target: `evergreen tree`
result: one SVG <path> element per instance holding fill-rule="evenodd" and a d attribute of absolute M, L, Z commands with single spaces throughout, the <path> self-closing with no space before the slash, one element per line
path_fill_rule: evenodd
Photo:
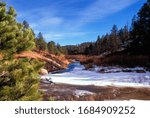
<path fill-rule="evenodd" d="M 7 11 L 5 3 L 0 2 L 0 57 L 0 100 L 38 100 L 40 96 L 39 92 L 38 91 L 38 81 L 39 83 L 38 75 L 38 71 L 42 65 L 39 61 L 31 59 L 25 58 L 15 58 L 15 55 L 24 51 L 30 50 L 35 46 L 33 33 L 32 33 L 31 29 L 27 28 L 24 28 L 23 24 L 17 23 L 15 10 L 11 6 L 8 11 Z"/>
<path fill-rule="evenodd" d="M 107 34 L 104 36 L 102 36 L 101 45 L 101 53 L 108 52 L 109 51 L 111 47 L 109 45 L 109 35 Z"/>
<path fill-rule="evenodd" d="M 95 48 L 96 50 L 95 51 L 98 56 L 100 53 L 100 49 L 101 45 L 100 47 L 101 39 L 99 35 L 97 38 L 97 40 L 95 44 Z"/>
<path fill-rule="evenodd" d="M 128 40 L 130 36 L 129 29 L 128 31 L 128 26 L 126 24 L 123 29 L 122 27 L 118 32 L 119 37 L 118 37 L 120 41 L 120 45 L 121 43 L 120 47 L 122 47 L 126 48 L 127 46 Z"/>
<path fill-rule="evenodd" d="M 92 43 L 87 47 L 85 49 L 84 54 L 89 55 L 94 55 L 95 51 L 96 47 L 95 49 L 95 45 L 94 47 Z"/>
<path fill-rule="evenodd" d="M 24 20 L 23 23 L 25 29 L 31 28 L 30 27 L 28 22 Z"/>
<path fill-rule="evenodd" d="M 124 36 L 124 29 L 122 27 L 118 32 L 119 37 L 123 46 L 124 43 L 124 39 L 125 41 Z"/>
<path fill-rule="evenodd" d="M 129 39 L 130 35 L 128 27 L 128 25 L 125 25 L 123 29 L 123 38 L 122 42 L 123 44 Z"/>
<path fill-rule="evenodd" d="M 61 49 L 60 52 L 65 55 L 69 54 L 68 53 L 67 48 L 66 47 L 62 47 L 61 45 Z"/>
<path fill-rule="evenodd" d="M 148 0 L 142 7 L 139 11 L 138 14 L 139 15 L 135 18 L 134 19 L 132 23 L 132 27 L 131 36 L 132 42 L 130 46 L 133 52 L 146 54 L 150 54 L 150 45 L 149 47 L 150 43 L 150 0 Z"/>
<path fill-rule="evenodd" d="M 55 54 L 56 50 L 55 46 L 55 42 L 54 41 L 50 41 L 50 43 L 49 41 L 47 45 L 48 47 L 48 51 L 51 53 Z"/>
<path fill-rule="evenodd" d="M 142 51 L 144 48 L 144 52 L 149 53 L 150 55 L 150 45 L 149 47 L 150 43 L 150 0 L 148 0 L 147 3 L 145 3 L 138 13 L 139 21 L 138 20 L 139 24 L 139 30 L 138 28 L 139 32 L 139 37 L 138 37 L 140 42 L 142 43 L 142 49 L 143 47 Z"/>
<path fill-rule="evenodd" d="M 39 33 L 36 39 L 35 38 L 36 42 L 36 45 L 37 49 L 44 51 L 47 50 L 47 43 L 45 41 L 43 36 L 41 32 L 39 32 Z"/>
<path fill-rule="evenodd" d="M 110 36 L 110 44 L 111 50 L 109 51 L 114 52 L 119 48 L 119 42 L 120 44 L 118 37 L 118 30 L 116 25 L 115 24 L 112 28 Z"/>
<path fill-rule="evenodd" d="M 57 44 L 56 49 L 58 50 L 58 54 L 67 54 L 67 50 L 64 46 L 63 48 L 60 44 Z"/>

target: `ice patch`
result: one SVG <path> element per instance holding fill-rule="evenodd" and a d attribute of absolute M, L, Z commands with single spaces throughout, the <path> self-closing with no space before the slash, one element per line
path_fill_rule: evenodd
<path fill-rule="evenodd" d="M 75 90 L 75 96 L 79 97 L 81 96 L 88 95 L 92 95 L 96 93 L 94 93 L 89 91 L 83 90 Z"/>

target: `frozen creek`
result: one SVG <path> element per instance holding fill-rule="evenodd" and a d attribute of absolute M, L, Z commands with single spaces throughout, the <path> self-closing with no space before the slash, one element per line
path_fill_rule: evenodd
<path fill-rule="evenodd" d="M 132 68 L 128 68 L 110 67 L 96 67 L 90 70 L 85 70 L 83 65 L 82 65 L 78 62 L 77 62 L 70 64 L 68 67 L 68 69 L 62 70 L 55 73 L 50 73 L 47 75 L 41 76 L 41 79 L 51 78 L 54 83 L 59 83 L 77 85 L 87 85 L 104 86 L 108 86 L 106 85 L 115 86 L 120 86 L 139 87 L 150 87 L 150 72 L 146 71 L 145 69 L 141 67 Z M 138 70 L 144 70 L 145 72 L 146 73 L 141 73 L 135 72 Z M 98 72 L 101 70 L 106 70 L 102 73 Z M 130 72 L 128 71 L 125 70 L 130 70 Z M 125 71 L 122 71 L 123 70 Z"/>

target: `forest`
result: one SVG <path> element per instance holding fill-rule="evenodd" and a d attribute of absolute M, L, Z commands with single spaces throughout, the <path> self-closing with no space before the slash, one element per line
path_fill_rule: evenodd
<path fill-rule="evenodd" d="M 149 48 L 150 40 L 150 13 L 149 2 L 148 0 L 134 17 L 133 17 L 131 26 L 125 25 L 123 28 L 119 29 L 118 29 L 116 25 L 113 25 L 110 33 L 105 34 L 107 35 L 98 36 L 96 42 L 90 42 L 84 43 L 74 46 L 66 46 L 67 49 L 69 54 L 75 54 L 94 55 L 104 55 L 113 53 L 118 52 L 128 53 L 130 55 L 142 54 L 143 55 L 149 55 L 150 53 L 150 46 Z"/>

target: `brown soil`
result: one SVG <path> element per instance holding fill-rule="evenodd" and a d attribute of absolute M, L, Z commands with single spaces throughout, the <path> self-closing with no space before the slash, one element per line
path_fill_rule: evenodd
<path fill-rule="evenodd" d="M 64 55 L 60 55 L 58 56 L 48 53 L 49 52 L 40 51 L 34 50 L 36 51 L 21 52 L 23 53 L 17 54 L 14 56 L 17 58 L 24 58 L 24 57 L 36 59 L 43 61 L 46 63 L 45 66 L 45 67 L 48 71 L 49 72 L 61 69 L 65 69 L 70 62 L 66 59 Z"/>
<path fill-rule="evenodd" d="M 60 84 L 56 84 L 50 85 L 52 84 L 42 83 L 41 81 L 40 86 L 40 90 L 43 90 L 43 100 L 45 101 L 49 100 L 60 101 L 66 100 L 64 101 L 96 101 L 113 100 L 129 100 L 133 99 L 140 100 L 150 100 L 150 88 L 143 88 L 125 87 L 121 87 L 107 86 L 103 87 L 105 86 L 98 87 L 100 86 L 84 86 L 74 85 Z M 96 94 L 88 95 L 88 94 L 81 96 L 76 96 L 74 93 L 75 90 L 84 90 L 89 91 L 94 93 Z"/>

